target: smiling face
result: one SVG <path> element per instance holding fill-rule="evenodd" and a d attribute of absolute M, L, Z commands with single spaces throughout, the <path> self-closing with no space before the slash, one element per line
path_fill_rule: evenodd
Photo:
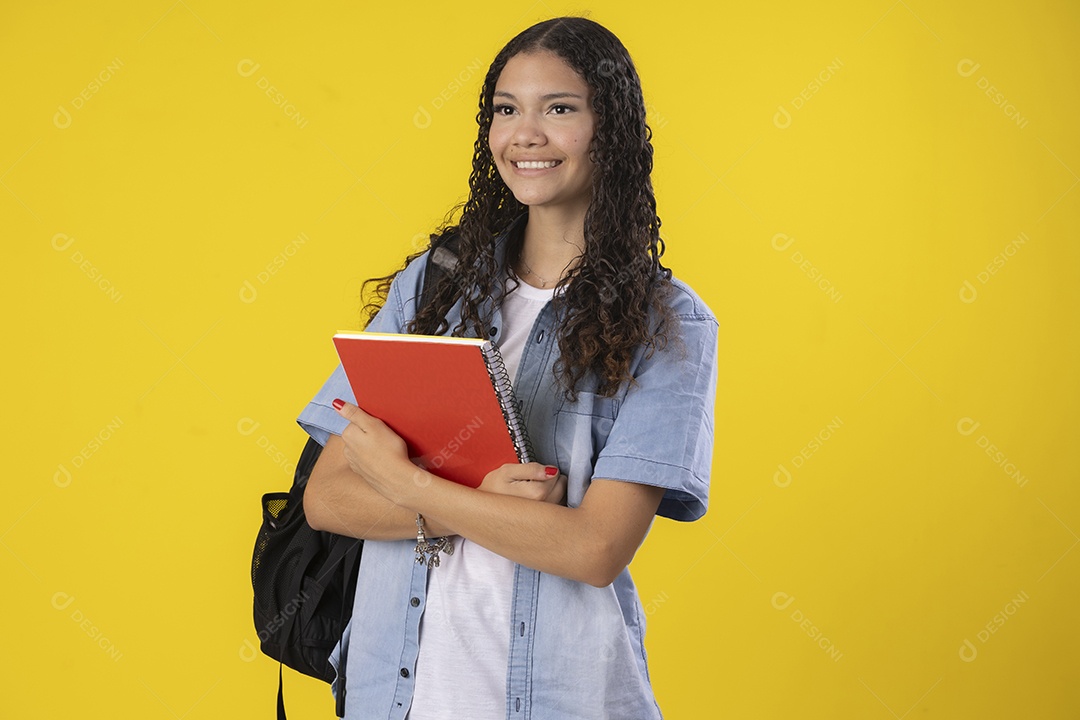
<path fill-rule="evenodd" d="M 592 107 L 592 92 L 583 78 L 561 58 L 547 50 L 517 54 L 508 60 L 499 76 L 494 93 L 494 114 L 489 135 L 489 146 L 501 177 L 518 201 L 532 208 L 551 208 L 584 216 L 591 198 L 593 164 L 588 157 L 597 119 Z"/>

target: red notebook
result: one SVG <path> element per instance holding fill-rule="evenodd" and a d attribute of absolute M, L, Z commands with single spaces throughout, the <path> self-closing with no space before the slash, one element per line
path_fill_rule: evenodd
<path fill-rule="evenodd" d="M 333 339 L 342 364 L 360 408 L 383 421 L 404 439 L 414 462 L 437 476 L 471 487 L 477 487 L 488 472 L 505 463 L 530 462 L 532 453 L 511 384 L 497 346 L 488 340 L 452 337 L 361 332 L 336 334 Z"/>

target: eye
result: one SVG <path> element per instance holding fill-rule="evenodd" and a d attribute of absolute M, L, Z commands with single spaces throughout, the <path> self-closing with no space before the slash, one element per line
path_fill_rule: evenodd
<path fill-rule="evenodd" d="M 563 115 L 568 114 L 575 111 L 577 109 L 572 106 L 564 104 L 558 104 L 551 107 L 551 113 L 558 115 Z"/>
<path fill-rule="evenodd" d="M 513 114 L 515 110 L 512 105 L 502 104 L 498 104 L 493 107 L 493 112 L 495 116 L 508 116 Z"/>

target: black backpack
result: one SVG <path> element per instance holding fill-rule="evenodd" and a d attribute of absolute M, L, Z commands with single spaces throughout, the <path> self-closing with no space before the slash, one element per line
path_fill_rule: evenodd
<path fill-rule="evenodd" d="M 252 561 L 252 582 L 254 593 L 254 622 L 262 652 L 299 672 L 332 683 L 336 679 L 337 717 L 344 717 L 346 653 L 341 656 L 337 673 L 328 660 L 351 617 L 363 540 L 312 529 L 306 521 L 303 506 L 303 494 L 312 470 L 323 448 L 314 438 L 309 438 L 297 463 L 293 484 L 289 492 L 268 493 L 262 496 L 262 523 L 255 544 Z M 420 305 L 430 303 L 437 280 L 452 270 L 457 261 L 455 235 L 433 240 L 427 260 Z M 277 710 L 279 720 L 286 720 L 283 697 L 282 672 L 280 665 Z"/>

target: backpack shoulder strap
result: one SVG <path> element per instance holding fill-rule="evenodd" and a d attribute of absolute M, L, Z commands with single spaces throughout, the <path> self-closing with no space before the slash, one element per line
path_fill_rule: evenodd
<path fill-rule="evenodd" d="M 455 229 L 440 236 L 433 236 L 427 258 L 419 308 L 427 305 L 433 298 L 439 280 L 444 276 L 453 272 L 458 262 L 458 253 L 459 237 Z"/>

